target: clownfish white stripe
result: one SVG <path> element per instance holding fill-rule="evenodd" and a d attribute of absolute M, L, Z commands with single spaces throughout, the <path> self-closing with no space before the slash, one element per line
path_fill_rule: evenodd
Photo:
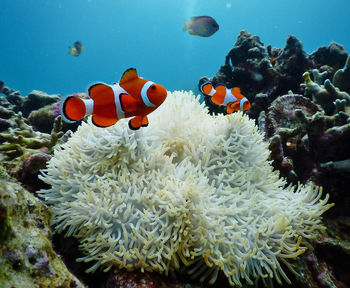
<path fill-rule="evenodd" d="M 232 94 L 231 90 L 227 89 L 226 88 L 226 92 L 223 104 L 221 105 L 227 105 L 229 103 L 236 102 L 238 99 Z"/>
<path fill-rule="evenodd" d="M 116 107 L 116 111 L 117 117 L 118 119 L 122 119 L 125 118 L 125 114 L 122 108 L 120 100 L 120 95 L 123 94 L 128 94 L 122 87 L 117 84 L 115 84 L 110 87 L 113 89 L 114 95 L 114 100 Z"/>
<path fill-rule="evenodd" d="M 216 90 L 212 87 L 210 93 L 207 95 L 213 96 L 215 94 Z"/>
<path fill-rule="evenodd" d="M 152 84 L 154 84 L 155 83 L 151 81 L 147 81 L 142 88 L 141 92 L 141 96 L 144 103 L 147 107 L 157 107 L 152 103 L 151 103 L 147 95 L 147 92 L 149 88 Z"/>
<path fill-rule="evenodd" d="M 83 102 L 84 100 L 85 108 L 86 110 L 85 115 L 91 115 L 93 112 L 93 103 L 94 103 L 92 99 L 85 100 L 84 98 Z"/>
<path fill-rule="evenodd" d="M 240 105 L 240 110 L 244 110 L 243 107 L 244 107 L 244 103 L 248 101 L 248 99 L 247 98 L 243 98 L 242 100 L 241 98 Z"/>

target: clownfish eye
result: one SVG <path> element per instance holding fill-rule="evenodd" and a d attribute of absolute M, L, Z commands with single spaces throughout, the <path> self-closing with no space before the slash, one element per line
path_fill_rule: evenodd
<path fill-rule="evenodd" d="M 155 91 L 156 87 L 155 85 L 151 85 L 150 87 L 153 91 L 154 89 Z"/>

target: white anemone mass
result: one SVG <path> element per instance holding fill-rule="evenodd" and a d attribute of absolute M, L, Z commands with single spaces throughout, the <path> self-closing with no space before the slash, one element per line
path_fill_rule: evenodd
<path fill-rule="evenodd" d="M 83 260 L 92 262 L 91 272 L 101 265 L 107 269 L 113 267 L 164 273 L 186 265 L 193 276 L 214 283 L 220 270 L 225 274 L 231 285 L 242 285 L 242 279 L 251 284 L 258 278 L 274 278 L 281 283 L 281 277 L 290 282 L 281 267 L 281 261 L 292 270 L 289 260 L 305 252 L 304 239 L 314 237 L 317 230 L 324 229 L 319 216 L 333 205 L 327 204 L 328 196 L 322 201 L 320 189 L 311 185 L 285 188 L 286 183 L 268 162 L 269 150 L 253 121 L 239 112 L 228 115 L 212 116 L 191 92 L 177 91 L 168 94 L 166 101 L 154 112 L 149 115 L 149 126 L 136 131 L 130 130 L 126 120 L 121 120 L 115 125 L 108 128 L 98 128 L 89 121 L 82 124 L 66 143 L 57 148 L 42 178 L 51 188 L 39 192 L 52 207 L 54 228 L 58 231 L 64 231 L 80 240 L 82 249 L 86 256 Z"/>

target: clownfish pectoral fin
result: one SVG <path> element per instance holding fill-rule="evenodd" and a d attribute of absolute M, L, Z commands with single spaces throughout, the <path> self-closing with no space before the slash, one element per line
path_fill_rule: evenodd
<path fill-rule="evenodd" d="M 147 116 L 136 116 L 130 120 L 128 124 L 130 129 L 134 130 L 138 130 L 141 126 L 146 127 L 148 124 L 148 120 Z"/>
<path fill-rule="evenodd" d="M 94 114 L 92 117 L 92 122 L 95 126 L 104 128 L 107 127 L 114 125 L 118 120 L 115 118 L 111 118 L 99 115 Z"/>
<path fill-rule="evenodd" d="M 119 83 L 120 85 L 126 82 L 139 78 L 139 77 L 135 68 L 130 68 L 126 70 L 123 74 Z"/>
<path fill-rule="evenodd" d="M 226 110 L 227 114 L 230 114 L 234 112 L 234 110 L 231 105 L 232 104 L 234 103 L 230 103 L 226 106 Z"/>
<path fill-rule="evenodd" d="M 217 104 L 215 105 L 220 105 L 221 103 L 218 99 L 218 97 L 214 97 L 217 95 L 214 94 L 210 99 L 212 103 Z"/>
<path fill-rule="evenodd" d="M 61 101 L 60 108 L 61 116 L 64 121 L 68 123 L 72 123 L 72 122 L 81 120 L 85 115 L 86 113 L 86 107 L 83 99 L 73 96 L 68 96 Z"/>
<path fill-rule="evenodd" d="M 137 109 L 137 100 L 132 96 L 131 95 L 122 93 L 120 96 L 120 101 L 122 108 L 125 112 L 129 112 L 131 113 L 136 111 Z"/>
<path fill-rule="evenodd" d="M 149 123 L 148 118 L 147 116 L 144 116 L 142 120 L 142 125 L 140 126 L 144 127 L 147 127 Z"/>
<path fill-rule="evenodd" d="M 233 102 L 229 103 L 226 107 L 226 110 L 227 114 L 230 114 L 234 112 L 235 111 L 241 110 L 239 108 L 239 102 L 234 102 L 232 103 Z"/>

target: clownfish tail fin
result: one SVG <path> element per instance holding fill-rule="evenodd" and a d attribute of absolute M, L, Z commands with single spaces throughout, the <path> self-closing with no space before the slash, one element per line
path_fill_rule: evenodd
<path fill-rule="evenodd" d="M 79 120 L 83 119 L 86 114 L 87 106 L 89 106 L 93 104 L 92 100 L 85 100 L 75 96 L 70 95 L 70 96 L 65 97 L 61 102 L 60 107 L 60 113 L 63 120 L 64 121 L 68 123 L 72 123 Z"/>

